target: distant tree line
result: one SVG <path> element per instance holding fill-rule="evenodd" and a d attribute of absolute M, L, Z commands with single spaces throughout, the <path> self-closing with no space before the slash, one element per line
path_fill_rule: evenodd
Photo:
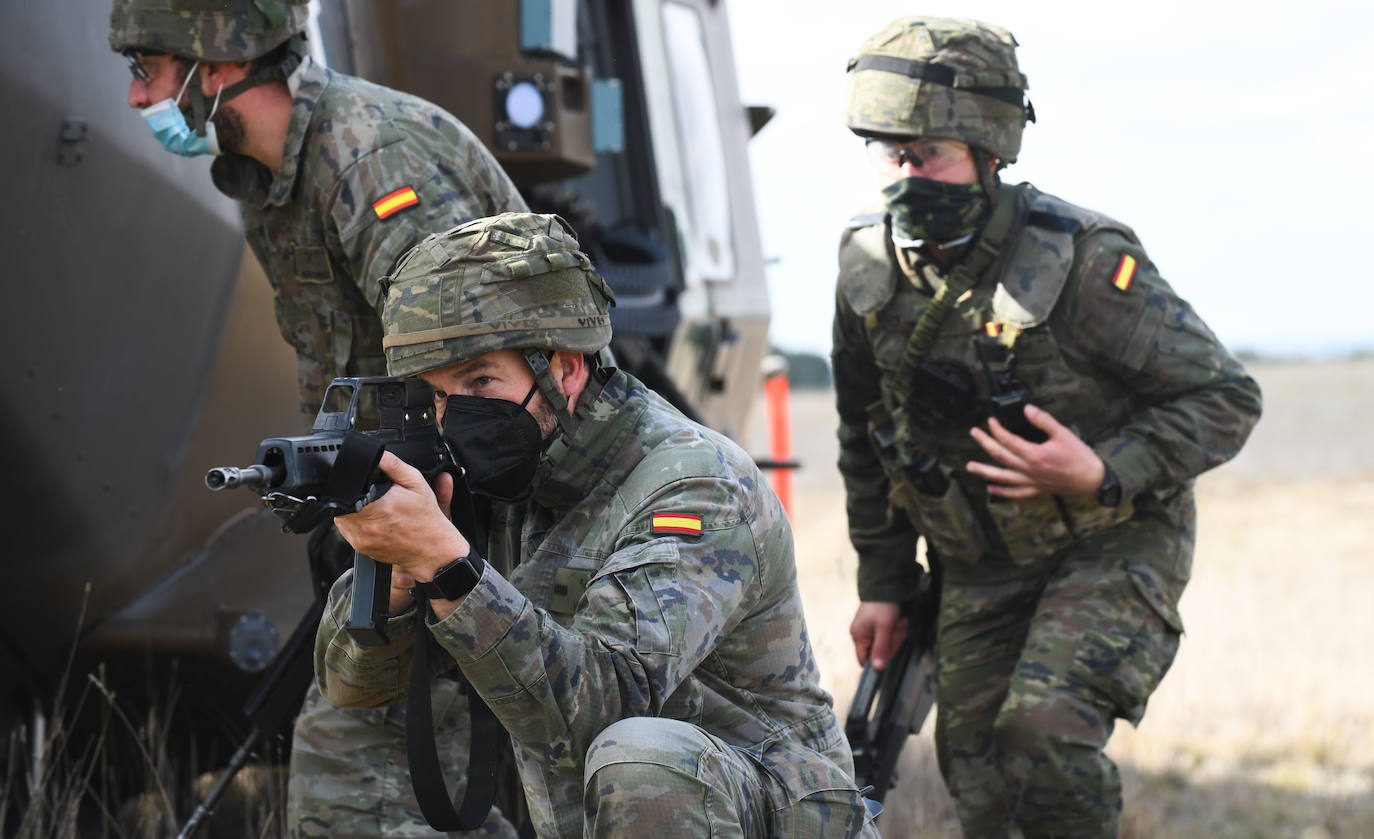
<path fill-rule="evenodd" d="M 808 352 L 794 352 L 773 346 L 771 352 L 784 358 L 787 362 L 790 386 L 794 389 L 829 389 L 834 385 L 828 357 L 820 354 Z M 1251 348 L 1237 350 L 1236 354 L 1244 363 L 1298 363 L 1318 360 L 1299 354 L 1287 354 L 1259 351 Z M 1359 361 L 1374 357 L 1374 348 L 1358 347 L 1334 354 L 1319 360 L 1348 360 Z"/>
<path fill-rule="evenodd" d="M 829 389 L 832 385 L 831 368 L 827 357 L 818 354 L 806 352 L 791 352 L 774 346 L 772 352 L 783 357 L 787 362 L 790 387 L 794 389 Z"/>

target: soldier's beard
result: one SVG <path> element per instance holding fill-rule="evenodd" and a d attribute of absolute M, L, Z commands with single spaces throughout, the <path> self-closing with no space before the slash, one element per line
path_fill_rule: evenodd
<path fill-rule="evenodd" d="M 242 154 L 246 144 L 246 124 L 241 114 L 229 104 L 222 104 L 210 120 L 215 127 L 216 135 L 222 153 Z"/>
<path fill-rule="evenodd" d="M 541 392 L 536 392 L 535 396 L 530 405 L 530 410 L 539 427 L 542 439 L 546 446 L 558 431 L 558 422 L 555 414 Z"/>

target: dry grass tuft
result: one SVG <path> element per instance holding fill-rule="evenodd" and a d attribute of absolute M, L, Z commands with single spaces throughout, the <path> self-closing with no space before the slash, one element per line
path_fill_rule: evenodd
<path fill-rule="evenodd" d="M 179 691 L 175 675 L 159 699 L 131 718 L 108 684 L 103 665 L 79 680 L 80 694 L 68 699 L 76 660 L 72 655 L 49 709 L 36 709 L 29 724 L 17 726 L 9 732 L 0 773 L 0 829 L 8 839 L 157 839 L 178 835 L 193 810 L 218 779 L 214 772 L 188 779 L 188 768 L 196 763 L 194 744 L 177 736 L 173 722 Z M 286 778 L 284 768 L 249 766 L 237 775 L 216 809 L 196 836 L 206 839 L 273 839 L 284 836 Z M 84 603 L 76 624 L 79 629 L 84 620 Z"/>

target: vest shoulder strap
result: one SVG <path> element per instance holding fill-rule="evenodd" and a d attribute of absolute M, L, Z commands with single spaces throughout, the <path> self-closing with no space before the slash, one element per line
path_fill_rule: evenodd
<path fill-rule="evenodd" d="M 992 303 L 994 315 L 1001 324 L 1022 330 L 1040 325 L 1047 321 L 1065 287 L 1073 266 L 1076 243 L 1101 230 L 1115 230 L 1135 242 L 1136 238 L 1130 228 L 1102 214 L 1073 205 L 1052 195 L 1035 191 L 1026 211 L 1019 235 L 1013 245 L 1013 250 L 1001 273 Z"/>
<path fill-rule="evenodd" d="M 858 214 L 847 224 L 840 242 L 838 288 L 853 310 L 862 317 L 877 311 L 891 299 L 896 287 L 896 273 L 888 252 L 888 230 L 885 211 Z"/>

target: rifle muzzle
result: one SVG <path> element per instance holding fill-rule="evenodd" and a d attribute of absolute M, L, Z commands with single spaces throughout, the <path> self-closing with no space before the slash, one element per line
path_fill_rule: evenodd
<path fill-rule="evenodd" d="M 205 484 L 210 490 L 217 491 L 245 486 L 251 489 L 259 491 L 269 488 L 281 482 L 285 475 L 283 468 L 256 464 L 245 468 L 227 467 L 218 467 L 210 469 L 205 476 Z"/>

